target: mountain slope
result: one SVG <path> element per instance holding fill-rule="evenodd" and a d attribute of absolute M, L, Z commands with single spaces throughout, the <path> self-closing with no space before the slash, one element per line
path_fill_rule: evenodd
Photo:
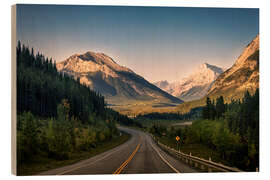
<path fill-rule="evenodd" d="M 169 83 L 167 80 L 162 81 L 154 82 L 153 84 L 158 87 L 162 89 L 163 90 L 167 91 L 168 92 L 167 90 L 170 84 Z"/>
<path fill-rule="evenodd" d="M 247 89 L 252 93 L 259 87 L 259 34 L 247 46 L 232 67 L 220 75 L 216 80 L 210 89 L 208 93 L 209 96 L 215 96 L 222 95 L 228 98 L 240 98 Z"/>
<path fill-rule="evenodd" d="M 167 93 L 150 83 L 142 77 L 138 75 L 131 70 L 125 67 L 118 65 L 113 59 L 106 55 L 102 53 L 97 53 L 89 51 L 84 54 L 76 54 L 61 62 L 56 64 L 58 70 L 69 74 L 75 77 L 75 78 L 79 78 L 81 83 L 87 85 L 92 89 L 104 95 L 107 102 L 115 104 L 121 104 L 126 102 L 135 101 L 152 101 L 172 103 L 179 103 L 183 102 L 183 101 Z"/>
<path fill-rule="evenodd" d="M 238 99 L 242 98 L 247 89 L 250 93 L 254 93 L 257 88 L 259 88 L 259 35 L 257 35 L 245 48 L 232 67 L 227 70 L 221 74 L 219 76 L 214 82 L 208 92 L 206 96 L 201 99 L 180 104 L 176 109 L 181 112 L 184 113 L 189 111 L 193 108 L 205 105 L 206 98 L 207 96 L 214 99 L 221 95 L 223 96 L 226 102 L 230 102 L 232 98 L 233 99 Z"/>
<path fill-rule="evenodd" d="M 175 82 L 168 84 L 164 81 L 155 83 L 155 85 L 159 87 L 169 93 L 186 101 L 189 101 L 199 99 L 205 96 L 210 88 L 215 79 L 223 72 L 222 68 L 206 63 L 200 65 L 194 72 L 187 77 L 182 79 L 181 81 Z"/>

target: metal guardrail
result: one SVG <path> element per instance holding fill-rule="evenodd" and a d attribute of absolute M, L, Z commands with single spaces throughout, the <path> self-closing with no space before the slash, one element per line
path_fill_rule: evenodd
<path fill-rule="evenodd" d="M 207 160 L 194 156 L 191 155 L 191 152 L 189 155 L 184 153 L 180 151 L 178 151 L 165 145 L 160 142 L 151 134 L 151 136 L 158 145 L 164 150 L 178 159 L 184 162 L 189 165 L 201 170 L 201 171 L 208 172 L 244 172 L 236 168 L 231 167 L 218 163 L 211 161 L 211 159 Z"/>

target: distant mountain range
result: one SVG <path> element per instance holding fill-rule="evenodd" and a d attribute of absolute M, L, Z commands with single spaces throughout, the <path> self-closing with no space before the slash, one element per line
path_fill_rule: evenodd
<path fill-rule="evenodd" d="M 156 86 L 173 95 L 186 101 L 189 101 L 199 99 L 205 96 L 210 88 L 212 84 L 223 71 L 223 69 L 219 67 L 205 63 L 201 65 L 193 72 L 187 77 L 182 79 L 182 80 L 171 83 L 169 83 L 166 81 L 161 81 L 154 83 Z"/>
<path fill-rule="evenodd" d="M 71 56 L 65 60 L 56 64 L 58 70 L 68 74 L 74 76 L 75 79 L 79 78 L 81 83 L 86 85 L 105 96 L 106 102 L 114 104 L 122 104 L 126 102 L 135 101 L 153 101 L 167 103 L 182 103 L 183 101 L 173 96 L 157 87 L 149 82 L 139 75 L 135 73 L 130 69 L 119 65 L 110 57 L 102 53 L 97 53 L 89 51 L 84 54 L 75 54 Z"/>
<path fill-rule="evenodd" d="M 173 111 L 172 107 L 176 104 L 180 104 L 175 111 L 186 112 L 192 108 L 204 105 L 206 97 L 215 98 L 221 95 L 228 101 L 233 98 L 237 99 L 242 97 L 245 91 L 248 90 L 252 93 L 259 87 L 259 34 L 245 47 L 243 52 L 236 61 L 233 66 L 225 71 L 221 68 L 207 63 L 202 64 L 193 72 L 185 78 L 176 82 L 170 83 L 166 81 L 160 81 L 153 84 L 148 81 L 128 68 L 118 64 L 110 57 L 102 53 L 97 53 L 89 51 L 83 54 L 75 54 L 61 62 L 57 63 L 57 69 L 72 76 L 76 79 L 79 79 L 81 83 L 98 92 L 105 96 L 106 101 L 110 104 L 118 106 L 124 106 L 126 112 L 134 111 L 142 113 L 147 109 L 147 111 L 160 111 L 161 106 L 164 112 Z M 125 106 L 125 104 L 133 104 L 133 106 Z M 189 102 L 182 103 L 182 99 Z"/>

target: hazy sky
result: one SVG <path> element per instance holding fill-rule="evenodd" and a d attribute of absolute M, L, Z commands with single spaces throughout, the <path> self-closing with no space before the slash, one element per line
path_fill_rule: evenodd
<path fill-rule="evenodd" d="M 113 58 L 118 64 L 125 65 L 151 82 L 161 80 L 175 81 L 188 74 L 199 65 L 205 62 L 222 67 L 229 67 L 232 65 L 243 49 L 259 32 L 259 9 L 206 8 L 152 7 L 84 6 L 28 5 L 17 5 L 17 39 L 39 51 L 47 56 L 59 61 L 63 60 L 76 53 L 83 53 L 90 50 L 97 52 L 102 52 Z"/>

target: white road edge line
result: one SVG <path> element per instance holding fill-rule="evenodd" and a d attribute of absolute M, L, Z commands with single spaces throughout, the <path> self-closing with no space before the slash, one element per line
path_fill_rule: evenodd
<path fill-rule="evenodd" d="M 71 172 L 78 169 L 88 166 L 97 162 L 104 159 L 112 154 L 113 154 L 123 149 L 121 148 L 117 150 L 110 153 L 109 153 L 101 158 L 94 161 L 90 163 L 85 164 L 81 166 L 76 167 L 72 169 L 67 170 L 56 174 L 57 175 L 64 175 L 66 173 Z"/>
<path fill-rule="evenodd" d="M 151 141 L 150 143 L 152 147 L 157 153 L 164 162 L 173 170 L 177 173 L 180 173 L 180 171 L 179 171 L 170 164 L 159 152 L 153 145 Z"/>

